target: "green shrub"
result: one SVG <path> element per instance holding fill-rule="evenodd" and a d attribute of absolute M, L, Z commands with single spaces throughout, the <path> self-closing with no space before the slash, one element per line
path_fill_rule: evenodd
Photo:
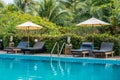
<path fill-rule="evenodd" d="M 60 44 L 60 48 L 65 41 L 66 44 L 67 40 L 67 36 L 71 36 L 71 42 L 73 46 L 73 48 L 79 48 L 82 41 L 81 37 L 80 37 L 76 35 L 61 35 L 55 36 L 51 35 L 53 36 L 47 35 L 48 36 L 43 36 L 43 39 L 42 40 L 46 42 L 46 45 L 45 45 L 47 52 L 50 52 L 52 49 L 56 41 L 57 42 Z"/>
<path fill-rule="evenodd" d="M 60 48 L 64 42 L 67 42 L 67 36 L 71 36 L 71 42 L 73 46 L 74 49 L 76 49 L 80 48 L 82 42 L 90 42 L 92 41 L 92 37 L 93 35 L 88 35 L 85 37 L 80 36 L 72 34 L 57 35 L 49 35 L 43 34 L 45 35 L 37 36 L 35 35 L 30 37 L 30 45 L 32 46 L 34 43 L 34 39 L 36 38 L 40 41 L 44 41 L 46 42 L 45 46 L 46 50 L 46 52 L 50 53 L 56 41 L 57 42 L 60 44 Z M 112 42 L 114 43 L 114 47 L 115 55 L 120 55 L 120 42 L 119 37 L 117 37 L 107 34 L 94 34 L 94 45 L 96 47 L 100 47 L 101 43 L 104 42 Z M 22 37 L 20 36 L 14 36 L 15 47 L 21 39 L 27 40 L 27 36 Z M 4 44 L 6 46 L 8 46 L 9 39 L 9 35 L 0 35 L 0 38 L 3 38 Z"/>

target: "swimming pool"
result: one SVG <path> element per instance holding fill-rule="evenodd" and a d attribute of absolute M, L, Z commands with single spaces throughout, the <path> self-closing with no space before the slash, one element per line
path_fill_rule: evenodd
<path fill-rule="evenodd" d="M 38 56 L 20 55 L 13 55 L 7 54 L 9 55 L 4 54 L 0 54 L 0 80 L 120 80 L 120 61 L 118 60 L 110 60 L 86 58 L 58 58 L 54 57 L 53 56 L 52 61 L 50 57 L 40 56 L 42 57 Z"/>

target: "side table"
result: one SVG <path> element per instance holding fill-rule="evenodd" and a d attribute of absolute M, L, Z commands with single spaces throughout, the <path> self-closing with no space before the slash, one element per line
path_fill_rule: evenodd
<path fill-rule="evenodd" d="M 71 48 L 65 48 L 64 53 L 66 55 L 71 55 Z"/>

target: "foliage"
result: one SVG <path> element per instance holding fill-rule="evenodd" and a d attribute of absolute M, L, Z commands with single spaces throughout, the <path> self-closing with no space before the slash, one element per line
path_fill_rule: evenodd
<path fill-rule="evenodd" d="M 92 0 L 39 0 L 41 1 L 37 0 L 36 1 L 32 0 L 14 0 L 14 4 L 10 5 L 8 5 L 5 7 L 5 11 L 1 8 L 2 10 L 0 11 L 5 12 L 10 11 L 15 12 L 19 11 L 25 13 L 29 13 L 30 15 L 43 17 L 48 19 L 49 21 L 53 22 L 58 25 L 66 27 L 67 26 L 71 26 L 75 27 L 74 23 L 75 24 L 78 23 L 87 19 L 93 16 L 100 19 L 104 21 L 111 22 L 112 26 L 105 30 L 109 31 L 111 34 L 115 34 L 116 36 L 116 32 L 118 35 L 120 31 L 119 27 L 120 15 L 120 1 L 118 0 L 98 0 L 100 1 Z"/>
<path fill-rule="evenodd" d="M 30 7 L 36 4 L 34 2 L 36 1 L 30 0 L 14 0 L 15 5 L 14 3 L 15 7 L 16 7 L 21 11 L 24 13 L 25 13 L 30 10 Z"/>
<path fill-rule="evenodd" d="M 73 46 L 74 49 L 79 49 L 81 44 L 83 41 L 87 42 L 91 42 L 92 40 L 92 35 L 88 35 L 85 37 L 75 35 L 71 34 L 67 35 L 63 35 L 55 36 L 43 36 L 45 37 L 41 40 L 46 41 L 46 48 L 49 53 L 51 51 L 53 46 L 55 42 L 59 42 L 61 45 L 64 41 L 65 43 L 67 39 L 67 36 L 71 36 L 71 42 Z M 108 34 L 95 34 L 94 37 L 94 46 L 96 47 L 100 47 L 101 43 L 104 42 L 113 42 L 114 44 L 114 48 L 115 54 L 113 55 L 120 55 L 120 42 L 119 38 L 112 36 Z"/>
<path fill-rule="evenodd" d="M 73 46 L 74 49 L 79 49 L 82 42 L 90 42 L 92 41 L 92 37 L 93 35 L 88 35 L 85 37 L 79 36 L 72 34 L 66 34 L 62 35 L 58 35 L 52 36 L 54 35 L 49 35 L 35 36 L 37 35 L 30 37 L 31 46 L 33 45 L 34 41 L 35 37 L 36 38 L 40 41 L 45 41 L 45 44 L 46 52 L 50 53 L 56 41 L 57 42 L 60 44 L 60 48 L 65 41 L 66 44 L 67 40 L 67 37 L 70 36 L 71 38 L 71 42 Z M 114 44 L 114 48 L 115 54 L 113 55 L 120 55 L 120 40 L 119 40 L 120 38 L 118 38 L 114 36 L 107 34 L 94 34 L 94 45 L 95 48 L 98 47 L 100 48 L 101 43 L 104 42 L 113 42 Z M 20 40 L 23 39 L 23 37 L 17 36 L 15 38 L 14 36 L 14 41 L 16 45 L 17 45 Z M 9 37 L 7 35 L 6 37 L 4 36 L 3 35 L 4 45 L 6 41 L 7 45 L 5 46 L 7 46 L 9 41 L 8 40 Z M 25 36 L 24 39 L 26 40 L 27 36 Z"/>
<path fill-rule="evenodd" d="M 107 34 L 94 34 L 94 45 L 96 47 L 100 47 L 101 43 L 104 42 L 113 42 L 114 43 L 114 47 L 115 55 L 120 55 L 120 39 L 117 37 Z M 91 41 L 92 39 L 92 37 L 93 35 L 88 35 L 85 37 L 85 41 Z"/>
<path fill-rule="evenodd" d="M 21 39 L 25 38 L 23 39 L 27 40 L 27 35 L 26 31 L 16 29 L 16 26 L 27 21 L 31 21 L 39 25 L 43 26 L 43 29 L 35 31 L 30 31 L 30 41 L 32 42 L 31 45 L 33 44 L 34 40 L 34 38 L 38 38 L 40 40 L 46 41 L 46 46 L 47 52 L 50 52 L 55 42 L 59 42 L 61 44 L 66 41 L 67 36 L 71 36 L 72 39 L 71 42 L 73 44 L 73 48 L 79 48 L 80 45 L 82 41 L 91 41 L 93 35 L 91 35 L 92 31 L 93 28 L 94 30 L 95 47 L 98 46 L 100 46 L 101 42 L 106 41 L 114 42 L 115 45 L 114 48 L 116 55 L 120 55 L 120 47 L 119 42 L 120 36 L 119 38 L 120 28 L 120 0 L 97 0 L 99 1 L 93 0 L 14 0 L 14 4 L 9 4 L 5 5 L 1 0 L 0 3 L 0 18 L 1 16 L 0 23 L 0 33 L 1 31 L 0 37 L 3 38 L 4 42 L 4 45 L 7 46 L 9 41 L 9 38 L 12 34 L 14 37 L 15 46 Z M 111 23 L 111 26 L 99 27 L 92 28 L 90 27 L 77 27 L 76 24 L 85 20 L 92 17 L 93 16 L 101 20 Z"/>
<path fill-rule="evenodd" d="M 13 4 L 10 4 L 5 7 L 5 12 L 15 12 L 19 11 L 19 8 Z"/>
<path fill-rule="evenodd" d="M 40 1 L 36 4 L 38 5 L 32 8 L 36 11 L 37 15 L 41 16 L 39 17 L 44 17 L 48 19 L 52 22 L 56 22 L 55 23 L 60 25 L 60 22 L 58 22 L 63 20 L 61 20 L 63 16 L 68 15 L 68 14 L 67 10 L 62 9 L 62 8 L 57 2 L 57 0 L 42 0 Z"/>
<path fill-rule="evenodd" d="M 43 29 L 35 31 L 30 31 L 30 35 L 32 38 L 32 35 L 36 35 L 39 36 L 43 34 L 56 35 L 60 34 L 59 29 L 60 26 L 57 26 L 53 23 L 49 22 L 49 20 L 45 18 L 42 18 L 38 16 L 32 16 L 28 14 L 24 14 L 20 12 L 7 12 L 6 14 L 2 15 L 1 16 L 0 23 L 3 23 L 1 24 L 0 25 L 0 31 L 2 36 L 3 34 L 3 38 L 8 40 L 3 40 L 5 41 L 5 45 L 7 45 L 9 40 L 9 38 L 12 34 L 14 37 L 18 37 L 21 38 L 27 36 L 27 35 L 26 31 L 22 30 L 18 30 L 17 31 L 16 26 L 27 21 L 32 21 L 32 22 L 37 24 L 43 26 Z"/>
<path fill-rule="evenodd" d="M 17 32 L 16 27 L 18 25 L 27 21 L 31 21 L 35 23 L 44 27 L 41 31 L 40 29 L 41 32 L 41 33 L 50 34 L 59 34 L 58 28 L 60 27 L 58 26 L 57 26 L 54 24 L 50 22 L 45 18 L 42 18 L 38 16 L 32 16 L 28 14 L 23 14 L 20 12 L 16 12 L 18 13 L 14 12 L 14 13 L 9 12 L 7 13 L 6 14 L 1 16 L 1 18 L 0 23 L 3 23 L 1 24 L 0 25 L 1 29 L 2 29 L 1 33 L 4 34 L 10 34 L 8 33 L 15 35 L 13 34 L 18 33 L 20 32 Z M 39 35 L 40 33 L 40 32 L 38 33 Z M 21 34 L 21 32 L 19 33 Z"/>

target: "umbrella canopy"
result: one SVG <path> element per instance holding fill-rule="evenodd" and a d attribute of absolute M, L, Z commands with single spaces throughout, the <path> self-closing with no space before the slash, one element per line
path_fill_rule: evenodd
<path fill-rule="evenodd" d="M 28 34 L 28 48 L 29 46 L 29 31 L 32 30 L 38 30 L 44 28 L 42 26 L 35 24 L 29 21 L 27 22 L 26 22 L 17 26 L 16 28 L 18 29 L 27 30 Z"/>
<path fill-rule="evenodd" d="M 93 17 L 85 21 L 78 24 L 76 25 L 79 26 L 90 26 L 94 27 L 95 26 L 103 26 L 110 25 L 110 24 L 103 21 L 97 19 Z"/>
<path fill-rule="evenodd" d="M 110 25 L 110 24 L 103 21 L 97 19 L 93 17 L 89 19 L 78 24 L 76 25 L 79 26 L 91 26 L 92 28 L 92 35 L 94 32 L 93 27 L 99 26 L 103 26 Z M 92 38 L 92 42 L 94 43 L 94 38 Z"/>
<path fill-rule="evenodd" d="M 33 23 L 29 21 L 27 22 L 26 22 L 17 26 L 16 28 L 18 29 L 29 30 L 33 30 L 42 29 L 43 27 L 39 25 Z"/>

